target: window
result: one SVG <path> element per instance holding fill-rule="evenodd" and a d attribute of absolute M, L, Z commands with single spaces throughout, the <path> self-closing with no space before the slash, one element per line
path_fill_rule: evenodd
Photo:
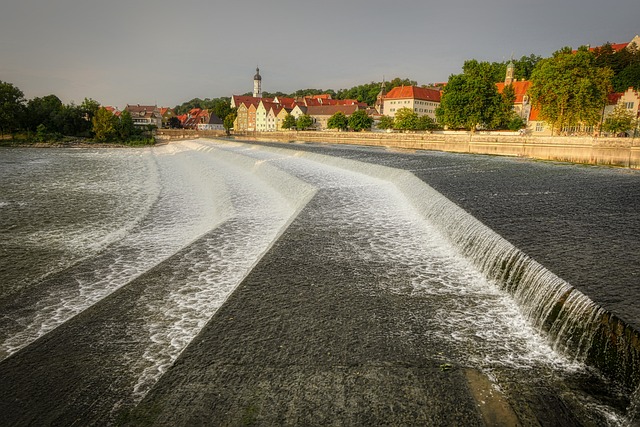
<path fill-rule="evenodd" d="M 541 122 L 537 122 L 536 124 L 535 131 L 538 132 L 542 132 L 544 127 L 543 128 L 543 123 Z"/>
<path fill-rule="evenodd" d="M 634 102 L 626 102 L 625 104 L 625 108 L 628 109 L 632 110 L 634 107 Z"/>

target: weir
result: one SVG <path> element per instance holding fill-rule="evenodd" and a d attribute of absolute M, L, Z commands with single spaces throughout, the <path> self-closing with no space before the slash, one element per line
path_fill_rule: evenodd
<path fill-rule="evenodd" d="M 408 171 L 318 154 L 304 153 L 304 157 L 392 182 L 413 204 L 420 213 L 440 230 L 466 258 L 470 260 L 489 280 L 512 296 L 529 322 L 551 343 L 553 349 L 577 361 L 597 369 L 606 377 L 627 388 L 637 401 L 640 393 L 640 333 L 614 314 L 604 309 L 570 284 L 553 273 L 434 189 Z M 289 150 L 276 148 L 268 148 L 285 153 Z M 636 404 L 629 409 L 632 417 Z"/>
<path fill-rule="evenodd" d="M 463 254 L 473 261 L 476 266 L 502 289 L 510 293 L 520 306 L 523 313 L 538 330 L 549 337 L 554 349 L 597 369 L 613 380 L 634 391 L 640 384 L 640 334 L 613 314 L 603 309 L 586 296 L 484 225 L 472 216 L 407 172 L 407 177 L 396 180 L 397 185 L 408 194 L 423 214 L 443 231 Z"/>

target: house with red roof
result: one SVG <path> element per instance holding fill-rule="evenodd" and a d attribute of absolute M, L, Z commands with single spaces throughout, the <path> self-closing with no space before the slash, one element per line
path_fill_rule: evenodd
<path fill-rule="evenodd" d="M 197 123 L 197 130 L 224 130 L 223 122 L 215 113 L 209 113 L 209 120 L 205 123 Z"/>
<path fill-rule="evenodd" d="M 194 108 L 189 111 L 186 116 L 186 120 L 182 123 L 183 127 L 187 129 L 198 129 L 198 125 L 208 123 L 210 118 L 210 114 L 207 109 Z"/>
<path fill-rule="evenodd" d="M 171 118 L 176 116 L 175 111 L 172 109 L 168 107 L 160 107 L 160 112 L 162 120 L 162 126 L 165 128 L 169 127 L 169 121 Z"/>
<path fill-rule="evenodd" d="M 624 92 L 620 93 L 613 93 L 608 96 L 608 102 L 604 110 L 603 122 L 611 114 L 613 113 L 616 107 L 624 108 L 627 111 L 632 114 L 632 116 L 638 120 L 640 120 L 640 91 L 634 89 L 631 87 Z"/>
<path fill-rule="evenodd" d="M 634 48 L 640 49 L 640 35 L 636 35 L 630 42 L 622 43 L 609 43 L 609 44 L 614 52 L 618 52 L 628 48 L 630 49 Z M 590 51 L 595 51 L 603 48 L 605 46 L 601 46 L 593 48 L 589 48 Z"/>
<path fill-rule="evenodd" d="M 267 118 L 270 110 L 279 105 L 264 99 L 263 99 L 256 108 L 256 125 L 255 130 L 260 131 L 275 130 L 275 116 Z M 273 120 L 269 123 L 268 119 Z"/>
<path fill-rule="evenodd" d="M 386 116 L 395 117 L 396 112 L 402 108 L 408 108 L 412 110 L 419 116 L 427 115 L 435 120 L 435 109 L 440 105 L 441 95 L 440 90 L 433 88 L 425 88 L 414 86 L 400 86 L 394 88 L 385 95 L 383 102 L 383 110 Z"/>
<path fill-rule="evenodd" d="M 152 125 L 158 128 L 162 127 L 162 117 L 160 113 L 160 109 L 155 105 L 139 105 L 141 104 L 131 105 L 127 104 L 124 111 L 128 111 L 131 115 L 134 125 L 135 126 L 144 127 Z"/>
<path fill-rule="evenodd" d="M 110 112 L 117 117 L 120 117 L 121 113 L 122 112 L 118 110 L 117 107 L 109 106 L 105 106 L 104 108 L 108 111 Z"/>
<path fill-rule="evenodd" d="M 359 110 L 360 106 L 357 104 L 352 104 L 350 105 L 330 105 L 308 106 L 306 112 L 313 120 L 313 127 L 317 130 L 326 130 L 329 118 L 338 112 L 342 112 L 347 117 L 351 116 L 354 112 Z"/>

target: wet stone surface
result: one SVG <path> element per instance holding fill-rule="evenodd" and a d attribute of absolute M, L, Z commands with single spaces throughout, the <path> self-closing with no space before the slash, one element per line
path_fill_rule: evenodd
<path fill-rule="evenodd" d="M 640 254 L 640 171 L 535 161 L 525 159 L 435 152 L 402 152 L 375 148 L 313 144 L 274 144 L 267 145 L 326 154 L 408 170 L 464 209 L 500 235 L 588 296 L 604 308 L 614 313 L 635 328 L 640 328 Z"/>
<path fill-rule="evenodd" d="M 497 291 L 488 288 L 445 247 L 391 187 L 323 166 L 274 158 L 269 160 L 308 180 L 329 180 L 252 269 L 209 320 L 186 318 L 206 325 L 186 347 L 165 373 L 144 383 L 150 390 L 139 404 L 135 392 L 147 360 L 164 358 L 162 350 L 174 342 L 156 342 L 159 336 L 172 337 L 173 314 L 183 321 L 183 313 L 171 313 L 172 298 L 197 294 L 206 300 L 218 274 L 212 254 L 243 256 L 248 251 L 234 245 L 256 246 L 262 225 L 253 230 L 240 220 L 227 221 L 44 336 L 0 362 L 0 424 L 115 425 L 509 425 L 620 425 L 630 397 L 585 369 L 573 367 L 543 345 L 520 324 L 507 322 L 518 315 Z M 636 196 L 637 174 L 601 169 L 580 168 L 474 156 L 455 156 L 435 153 L 405 154 L 358 148 L 328 148 L 330 154 L 409 169 L 521 248 L 560 274 L 589 278 L 601 263 L 619 263 L 610 250 L 614 241 L 629 255 L 626 267 L 610 273 L 614 287 L 629 284 L 634 275 L 635 255 L 620 233 L 607 242 L 599 232 L 581 256 L 573 248 L 590 232 L 607 222 L 617 231 Z M 327 148 L 297 144 L 291 148 L 325 152 Z M 605 187 L 609 182 L 610 198 L 591 196 Z M 201 301 L 185 310 L 194 315 L 202 309 Z M 587 215 L 590 200 L 594 202 L 592 217 Z M 634 232 L 635 219 L 624 225 Z M 593 191 L 577 191 L 590 184 Z"/>

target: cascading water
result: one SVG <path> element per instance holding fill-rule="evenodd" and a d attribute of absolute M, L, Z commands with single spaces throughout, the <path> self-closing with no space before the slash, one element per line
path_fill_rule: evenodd
<path fill-rule="evenodd" d="M 465 257 L 472 261 L 487 278 L 512 296 L 529 322 L 547 338 L 555 350 L 570 357 L 575 361 L 594 367 L 607 377 L 622 385 L 632 394 L 628 419 L 637 420 L 640 394 L 640 334 L 620 319 L 600 307 L 585 295 L 527 255 L 469 214 L 409 172 L 332 157 L 306 153 L 304 157 L 387 180 L 395 184 L 405 195 L 422 215 L 445 235 Z"/>
<path fill-rule="evenodd" d="M 198 346 L 197 335 L 210 324 L 229 321 L 214 315 L 242 281 L 260 288 L 265 265 L 271 266 L 266 275 L 275 274 L 274 282 L 294 276 L 302 277 L 302 288 L 322 287 L 338 295 L 348 287 L 374 301 L 390 301 L 394 310 L 380 310 L 385 316 L 372 343 L 414 350 L 421 368 L 436 360 L 485 376 L 495 387 L 539 379 L 543 388 L 551 393 L 566 386 L 559 377 L 589 376 L 580 362 L 590 364 L 630 388 L 637 384 L 636 355 L 629 352 L 638 336 L 603 309 L 407 171 L 314 154 L 236 144 L 199 141 L 185 141 L 154 149 L 160 174 L 159 197 L 120 241 L 110 245 L 83 269 L 60 276 L 72 291 L 69 300 L 53 293 L 32 306 L 25 300 L 30 328 L 7 341 L 12 356 L 0 362 L 0 372 L 38 395 L 27 414 L 52 414 L 49 390 L 72 390 L 54 379 L 44 386 L 36 378 L 23 380 L 24 361 L 47 361 L 51 350 L 63 360 L 66 350 L 56 342 L 74 342 L 76 361 L 85 368 L 74 380 L 85 387 L 86 400 L 100 402 L 87 408 L 73 397 L 62 403 L 93 418 L 137 404 L 167 376 L 185 366 L 183 360 L 173 365 L 184 351 Z M 610 425 L 619 425 L 620 408 L 581 394 L 566 399 L 587 421 L 612 419 Z M 280 237 L 293 249 L 314 242 L 308 253 L 340 271 L 332 280 L 304 270 L 277 244 Z M 338 357 L 317 358 L 320 349 L 307 347 L 305 340 L 301 360 L 324 361 L 353 361 L 347 344 Z M 27 330 L 61 327 L 23 351 L 18 349 L 41 336 Z M 39 302 L 44 301 L 55 311 L 74 310 L 81 315 L 53 316 Z M 5 390 L 0 401 L 5 409 L 14 408 L 15 396 Z M 363 318 L 379 314 L 355 305 L 354 314 Z M 393 354 L 387 359 L 374 366 L 396 366 Z M 290 307 L 274 306 L 276 315 L 291 313 Z M 302 331 L 315 319 L 300 318 Z M 629 420 L 636 420 L 636 406 L 629 408 Z M 365 342 L 372 337 L 352 336 L 354 342 Z M 101 356 L 108 366 L 95 369 Z M 77 287 L 73 278 L 87 279 Z M 291 360 L 274 360 L 290 367 Z M 349 318 L 338 326 L 352 326 Z M 10 409 L 19 418 L 21 409 Z M 443 351 L 429 355 L 435 347 Z M 290 237 L 285 230 L 293 224 Z M 268 299 L 271 286 L 263 296 Z"/>
<path fill-rule="evenodd" d="M 532 324 L 549 336 L 556 349 L 598 369 L 609 377 L 631 389 L 638 387 L 640 380 L 640 335 L 615 316 L 605 311 L 583 294 L 545 268 L 464 211 L 413 176 L 408 176 L 397 184 L 409 193 L 426 217 L 439 226 L 456 245 L 464 255 L 470 258 L 486 276 L 512 295 Z"/>

